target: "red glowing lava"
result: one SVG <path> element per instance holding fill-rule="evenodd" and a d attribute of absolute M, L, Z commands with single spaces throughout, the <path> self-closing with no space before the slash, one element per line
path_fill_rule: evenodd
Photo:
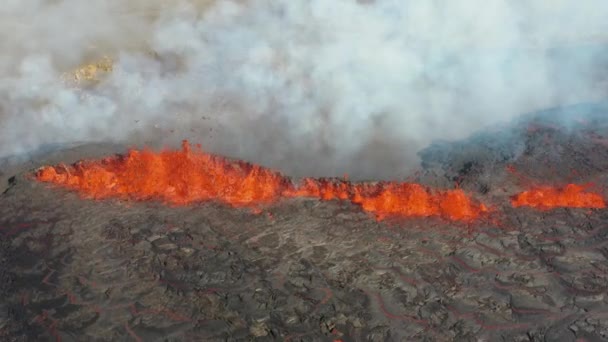
<path fill-rule="evenodd" d="M 203 153 L 198 149 L 193 151 L 188 143 L 184 141 L 182 151 L 165 151 L 158 153 L 147 150 L 142 151 L 130 150 L 126 155 L 107 158 L 98 161 L 87 161 L 68 166 L 43 167 L 37 174 L 37 180 L 63 185 L 81 192 L 87 196 L 97 199 L 112 197 L 132 198 L 138 200 L 158 199 L 175 204 L 183 204 L 218 199 L 237 207 L 253 204 L 273 202 L 289 186 L 289 182 L 277 172 L 244 162 L 232 162 L 222 158 Z"/>
<path fill-rule="evenodd" d="M 366 211 L 374 213 L 378 219 L 393 216 L 409 217 L 416 216 L 439 216 L 449 220 L 466 221 L 474 220 L 487 211 L 485 205 L 474 202 L 463 190 L 432 190 L 418 184 L 389 182 L 369 183 L 354 183 L 343 180 L 305 179 L 300 185 L 294 185 L 289 178 L 269 169 L 243 162 L 232 161 L 205 153 L 199 147 L 193 150 L 185 140 L 180 151 L 165 151 L 158 153 L 147 150 L 141 151 L 131 150 L 126 155 L 107 158 L 97 161 L 83 161 L 70 166 L 45 166 L 35 174 L 39 181 L 57 184 L 76 190 L 88 197 L 98 199 L 113 197 L 141 200 L 157 199 L 174 204 L 185 204 L 213 200 L 218 200 L 236 207 L 248 206 L 252 207 L 273 202 L 282 197 L 312 197 L 324 200 L 348 200 L 359 205 Z"/>
<path fill-rule="evenodd" d="M 462 189 L 446 190 L 431 190 L 419 184 L 411 183 L 379 182 L 375 184 L 369 183 L 353 183 L 345 181 L 338 181 L 334 182 L 309 178 L 304 180 L 302 184 L 291 194 L 295 196 L 314 197 L 329 200 L 335 199 L 348 200 L 359 205 L 366 211 L 375 213 L 378 219 L 382 219 L 389 216 L 403 216 L 407 217 L 420 216 L 439 216 L 452 220 L 471 220 L 477 218 L 480 214 L 488 211 L 484 204 L 476 204 Z"/>
<path fill-rule="evenodd" d="M 520 193 L 512 198 L 511 202 L 514 207 L 528 206 L 543 210 L 548 210 L 559 207 L 586 208 L 605 208 L 605 202 L 602 196 L 599 194 L 587 191 L 588 186 L 569 184 L 564 187 L 557 188 L 545 186 L 546 187 L 537 187 L 527 191 Z"/>

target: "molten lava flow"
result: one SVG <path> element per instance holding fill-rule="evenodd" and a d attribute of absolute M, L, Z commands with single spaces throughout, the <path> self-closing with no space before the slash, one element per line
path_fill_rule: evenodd
<path fill-rule="evenodd" d="M 81 162 L 69 167 L 45 167 L 37 173 L 38 180 L 60 184 L 78 190 L 91 197 L 99 199 L 113 196 L 134 198 L 138 200 L 157 199 L 176 204 L 180 204 L 217 199 L 235 206 L 243 206 L 274 201 L 289 184 L 280 174 L 261 167 L 241 162 L 230 162 L 224 159 L 197 151 L 192 151 L 188 143 L 184 142 L 182 150 L 156 153 L 147 150 L 141 151 L 131 150 L 124 156 L 103 159 L 98 162 Z"/>
<path fill-rule="evenodd" d="M 316 180 L 308 178 L 294 192 L 287 195 L 320 198 L 325 200 L 338 199 L 347 200 L 360 205 L 366 211 L 375 213 L 379 220 L 391 216 L 439 216 L 452 220 L 472 220 L 480 216 L 480 214 L 487 211 L 484 205 L 476 205 L 461 189 L 440 191 L 428 189 L 421 185 L 412 183 L 381 182 L 376 184 L 366 183 L 355 184 L 345 181 Z"/>
<path fill-rule="evenodd" d="M 544 210 L 547 210 L 558 207 L 587 208 L 605 208 L 605 202 L 602 196 L 596 193 L 589 192 L 585 191 L 587 187 L 574 184 L 569 184 L 562 188 L 544 187 L 538 187 L 521 193 L 512 198 L 512 205 L 515 207 L 528 206 Z"/>
<path fill-rule="evenodd" d="M 167 151 L 156 153 L 149 151 L 129 151 L 126 155 L 103 159 L 99 161 L 81 162 L 71 166 L 47 166 L 38 171 L 36 176 L 39 181 L 59 184 L 79 191 L 90 197 L 98 199 L 112 197 L 132 198 L 137 200 L 158 199 L 175 204 L 183 204 L 211 200 L 219 200 L 234 206 L 253 206 L 270 203 L 282 197 L 312 197 L 324 200 L 348 200 L 359 205 L 366 211 L 375 213 L 379 220 L 389 216 L 439 216 L 452 220 L 471 221 L 487 211 L 484 205 L 475 204 L 462 190 L 435 191 L 417 184 L 388 182 L 378 183 L 352 183 L 345 180 L 305 179 L 299 186 L 294 186 L 289 179 L 274 171 L 244 162 L 234 162 L 204 153 L 199 148 L 193 151 L 185 140 L 181 151 Z"/>

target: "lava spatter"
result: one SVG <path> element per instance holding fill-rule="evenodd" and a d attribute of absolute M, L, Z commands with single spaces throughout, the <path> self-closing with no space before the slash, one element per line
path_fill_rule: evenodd
<path fill-rule="evenodd" d="M 526 206 L 536 208 L 542 210 L 548 210 L 561 207 L 582 208 L 605 208 L 606 206 L 604 199 L 600 194 L 588 191 L 590 185 L 569 184 L 563 187 L 556 187 L 544 186 L 536 187 L 518 194 L 511 199 L 511 202 L 514 207 L 519 207 Z"/>
<path fill-rule="evenodd" d="M 462 189 L 444 190 L 434 190 L 415 183 L 382 182 L 374 183 L 355 183 L 343 180 L 305 178 L 299 185 L 294 185 L 289 178 L 275 171 L 256 165 L 240 161 L 233 161 L 203 152 L 199 147 L 194 149 L 184 140 L 181 150 L 156 152 L 131 150 L 126 154 L 95 161 L 83 161 L 70 166 L 45 166 L 35 174 L 39 181 L 57 184 L 76 190 L 91 198 L 98 199 L 113 197 L 141 200 L 159 199 L 168 203 L 181 205 L 212 200 L 220 201 L 236 207 L 253 207 L 274 202 L 283 197 L 311 197 L 323 200 L 348 200 L 360 206 L 363 210 L 375 214 L 378 219 L 394 216 L 403 217 L 418 217 L 437 216 L 456 221 L 472 221 L 487 211 L 485 206 L 474 201 Z"/>
<path fill-rule="evenodd" d="M 380 182 L 376 183 L 352 183 L 345 181 L 330 182 L 325 180 L 305 179 L 303 183 L 297 190 L 295 196 L 315 197 L 327 200 L 337 199 L 348 200 L 359 205 L 366 211 L 374 213 L 379 220 L 391 216 L 416 217 L 439 216 L 452 220 L 473 220 L 489 210 L 482 204 L 476 204 L 462 189 L 446 190 L 434 190 L 415 183 Z"/>
<path fill-rule="evenodd" d="M 237 207 L 272 202 L 291 184 L 279 173 L 248 163 L 231 161 L 202 152 L 199 148 L 193 150 L 188 143 L 184 142 L 181 151 L 165 151 L 158 153 L 148 150 L 139 151 L 131 150 L 126 155 L 107 158 L 97 161 L 85 161 L 69 166 L 47 166 L 37 172 L 37 180 L 63 185 L 80 192 L 91 198 L 100 199 L 111 197 L 129 198 L 139 200 L 157 199 L 174 204 L 184 204 L 212 200 L 219 200 Z"/>

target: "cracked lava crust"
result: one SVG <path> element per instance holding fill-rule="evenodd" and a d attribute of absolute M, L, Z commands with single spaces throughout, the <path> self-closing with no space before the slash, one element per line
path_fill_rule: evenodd
<path fill-rule="evenodd" d="M 605 105 L 582 105 L 533 114 L 498 131 L 478 134 L 460 142 L 435 144 L 420 153 L 423 167 L 408 184 L 423 192 L 428 208 L 405 212 L 387 210 L 380 198 L 403 185 L 389 183 L 362 193 L 361 186 L 342 180 L 309 180 L 298 186 L 268 170 L 259 168 L 278 188 L 264 192 L 263 201 L 233 201 L 236 195 L 222 187 L 189 200 L 174 201 L 155 190 L 155 196 L 133 196 L 133 188 L 125 194 L 93 194 L 82 187 L 81 179 L 70 183 L 69 177 L 83 176 L 81 166 L 54 166 L 54 174 L 38 182 L 35 170 L 44 165 L 57 165 L 117 153 L 116 146 L 89 145 L 57 150 L 21 167 L 0 198 L 0 306 L 0 339 L 7 341 L 55 340 L 60 341 L 222 341 L 226 340 L 337 341 L 476 341 L 480 339 L 518 341 L 591 341 L 608 339 L 608 211 L 604 209 L 605 187 L 608 175 L 608 124 L 602 119 L 608 112 Z M 442 196 L 456 190 L 472 206 L 465 218 L 443 210 Z M 586 118 L 566 129 L 554 119 L 561 114 Z M 404 190 L 410 202 L 397 202 L 401 209 L 421 199 Z M 106 168 L 113 185 L 120 183 L 120 172 Z M 239 171 L 236 179 L 245 182 L 249 173 Z"/>

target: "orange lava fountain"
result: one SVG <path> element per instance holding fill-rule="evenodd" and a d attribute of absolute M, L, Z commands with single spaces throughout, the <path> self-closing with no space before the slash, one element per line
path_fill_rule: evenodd
<path fill-rule="evenodd" d="M 514 207 L 528 206 L 543 210 L 548 210 L 559 207 L 586 208 L 605 208 L 606 204 L 602 196 L 599 194 L 586 191 L 588 187 L 574 184 L 569 184 L 562 188 L 544 187 L 538 187 L 521 193 L 513 197 L 511 201 Z"/>
<path fill-rule="evenodd" d="M 336 199 L 347 200 L 360 205 L 366 211 L 375 213 L 378 219 L 383 219 L 390 216 L 418 217 L 433 216 L 440 216 L 450 220 L 463 221 L 473 220 L 489 210 L 482 204 L 476 204 L 462 189 L 446 190 L 431 190 L 419 184 L 411 183 L 379 182 L 375 184 L 367 183 L 353 183 L 346 181 L 332 181 L 307 178 L 295 191 L 288 191 L 286 195 L 319 198 L 326 200 Z"/>
<path fill-rule="evenodd" d="M 261 167 L 242 162 L 230 162 L 223 158 L 203 153 L 198 149 L 193 151 L 188 143 L 184 141 L 181 151 L 165 151 L 158 153 L 147 150 L 142 151 L 130 150 L 126 155 L 102 159 L 101 161 L 86 161 L 67 166 L 43 167 L 36 175 L 38 180 L 63 185 L 79 191 L 92 198 L 99 199 L 113 197 L 130 198 L 138 200 L 158 199 L 174 204 L 183 204 L 218 199 L 237 207 L 273 202 L 289 186 L 289 182 L 278 173 Z"/>
<path fill-rule="evenodd" d="M 126 155 L 107 158 L 97 161 L 83 161 L 70 166 L 45 166 L 35 174 L 39 181 L 57 184 L 76 190 L 91 198 L 100 199 L 112 197 L 127 198 L 138 200 L 158 199 L 169 203 L 181 205 L 196 202 L 218 200 L 236 207 L 248 206 L 252 207 L 273 202 L 282 197 L 312 197 L 324 200 L 348 200 L 359 205 L 366 211 L 375 213 L 378 220 L 390 216 L 439 216 L 449 220 L 468 221 L 476 219 L 488 209 L 482 204 L 477 204 L 461 190 L 432 190 L 418 184 L 389 182 L 369 183 L 352 183 L 345 180 L 304 179 L 300 185 L 295 185 L 286 177 L 277 172 L 249 163 L 232 161 L 205 153 L 198 147 L 194 149 L 184 140 L 181 151 L 165 151 L 158 153 L 147 150 L 140 151 L 130 150 Z"/>

